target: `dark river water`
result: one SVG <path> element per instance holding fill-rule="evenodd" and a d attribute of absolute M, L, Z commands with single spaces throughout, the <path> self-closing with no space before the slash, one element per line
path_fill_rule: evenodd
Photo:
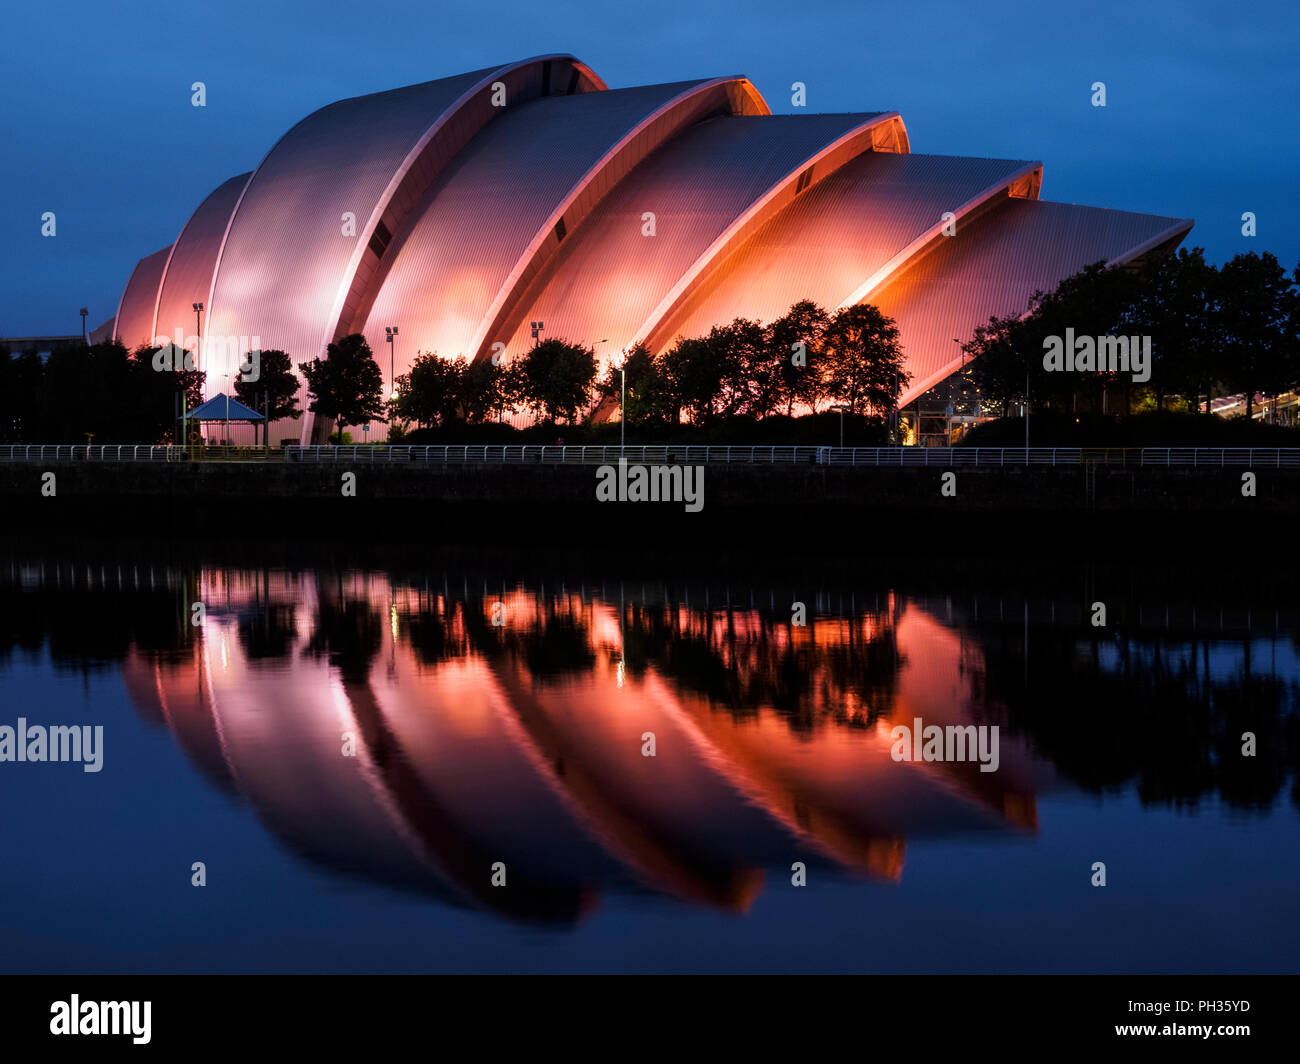
<path fill-rule="evenodd" d="M 958 582 L 846 578 L 802 587 L 759 580 L 621 582 L 515 576 L 492 570 L 226 566 L 9 557 L 0 561 L 0 727 L 102 727 L 97 763 L 1 760 L 0 970 L 24 972 L 786 971 L 965 972 L 1300 971 L 1299 642 L 1291 594 L 1254 592 L 1225 609 L 1211 595 L 1148 593 L 1115 576 L 1105 626 L 1094 626 L 1088 574 L 1036 594 L 969 572 Z M 894 729 L 920 721 L 946 735 L 997 737 L 997 758 L 913 757 Z"/>

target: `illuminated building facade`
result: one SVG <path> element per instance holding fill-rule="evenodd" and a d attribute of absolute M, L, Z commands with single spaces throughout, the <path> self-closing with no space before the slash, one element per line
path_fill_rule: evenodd
<path fill-rule="evenodd" d="M 1042 201 L 1040 162 L 914 155 L 900 114 L 774 115 L 752 84 L 740 76 L 614 90 L 572 56 L 550 55 L 331 104 L 306 117 L 281 137 L 255 169 L 224 181 L 196 210 L 172 245 L 142 258 L 126 284 L 116 317 L 93 335 L 114 336 L 129 346 L 201 335 L 205 350 L 225 350 L 207 363 L 209 395 L 227 389 L 240 343 L 287 351 L 297 364 L 319 356 L 329 342 L 353 332 L 364 333 L 391 387 L 385 327 L 399 327 L 391 374 L 401 375 L 420 351 L 471 359 L 520 355 L 539 334 L 594 346 L 603 368 L 636 342 L 656 351 L 739 316 L 770 322 L 802 298 L 832 309 L 872 302 L 898 322 L 912 380 L 900 399 L 905 405 L 961 366 L 960 346 L 988 316 L 1023 312 L 1030 296 L 1093 262 L 1130 263 L 1178 245 L 1192 221 Z M 279 428 L 310 442 L 327 429 L 309 416 Z"/>

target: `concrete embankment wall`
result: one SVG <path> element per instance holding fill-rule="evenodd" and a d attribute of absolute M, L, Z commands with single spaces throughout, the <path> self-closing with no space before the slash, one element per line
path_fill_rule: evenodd
<path fill-rule="evenodd" d="M 203 462 L 167 464 L 69 462 L 0 465 L 0 499 L 8 534 L 38 535 L 43 528 L 101 536 L 224 524 L 240 534 L 285 539 L 320 536 L 466 539 L 485 537 L 525 543 L 615 536 L 621 541 L 653 543 L 667 537 L 742 539 L 771 538 L 773 549 L 800 544 L 806 549 L 881 550 L 928 549 L 928 544 L 968 547 L 1018 538 L 1028 549 L 1037 538 L 1069 533 L 1080 537 L 1160 535 L 1171 548 L 1221 550 L 1237 541 L 1290 543 L 1300 516 L 1300 471 L 1255 468 L 1255 496 L 1242 496 L 1242 469 L 1063 467 L 955 468 L 955 495 L 943 495 L 943 468 L 887 469 L 710 465 L 704 468 L 704 506 L 693 514 L 679 502 L 599 502 L 595 466 L 468 466 Z M 55 474 L 55 496 L 42 495 L 43 473 Z M 355 473 L 355 496 L 343 494 L 344 473 Z"/>

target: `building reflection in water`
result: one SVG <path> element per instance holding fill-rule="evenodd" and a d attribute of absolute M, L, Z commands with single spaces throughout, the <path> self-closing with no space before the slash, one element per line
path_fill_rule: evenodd
<path fill-rule="evenodd" d="M 207 779 L 249 801 L 267 827 L 295 851 L 334 870 L 416 890 L 523 921 L 563 924 L 580 920 L 606 891 L 647 892 L 697 905 L 744 912 L 763 888 L 765 874 L 788 881 L 794 861 L 852 876 L 897 882 L 904 872 L 907 839 L 988 831 L 1031 834 L 1037 829 L 1036 795 L 1057 782 L 1051 768 L 1002 728 L 998 771 L 982 774 L 977 763 L 892 761 L 890 730 L 895 724 L 1005 724 L 984 689 L 980 646 L 918 605 L 890 596 L 844 617 L 809 612 L 807 626 L 795 626 L 778 611 L 703 602 L 622 603 L 617 592 L 397 586 L 384 577 L 204 570 L 190 588 L 206 610 L 177 649 L 128 651 L 122 668 L 130 694 L 142 711 L 160 720 Z M 504 864 L 506 887 L 492 885 L 496 863 Z"/>

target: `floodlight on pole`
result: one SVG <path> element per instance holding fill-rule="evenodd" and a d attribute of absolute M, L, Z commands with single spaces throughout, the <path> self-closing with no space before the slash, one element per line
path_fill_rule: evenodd
<path fill-rule="evenodd" d="M 187 390 L 182 384 L 182 446 L 189 447 L 189 432 L 187 410 Z M 196 357 L 201 353 L 201 316 L 205 306 L 204 302 L 193 302 L 192 306 L 196 314 Z M 184 356 L 180 354 L 180 365 L 176 366 L 178 372 L 184 368 Z M 177 354 L 173 346 L 173 356 Z M 200 359 L 200 370 L 202 368 Z"/>
<path fill-rule="evenodd" d="M 395 401 L 398 397 L 398 392 L 396 387 L 395 368 L 394 341 L 399 332 L 399 328 L 395 326 L 385 326 L 386 340 L 390 347 L 390 398 Z"/>
<path fill-rule="evenodd" d="M 202 339 L 201 316 L 205 306 L 204 302 L 194 302 L 192 306 L 196 314 L 196 353 L 199 357 L 199 369 L 203 370 L 201 354 L 202 348 Z"/>

